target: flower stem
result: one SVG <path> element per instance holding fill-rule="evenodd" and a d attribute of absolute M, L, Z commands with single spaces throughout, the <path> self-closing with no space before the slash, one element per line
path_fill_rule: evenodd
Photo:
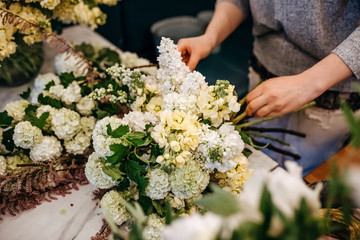
<path fill-rule="evenodd" d="M 247 114 L 245 111 L 242 113 L 233 120 L 233 122 L 235 125 L 241 121 L 241 120 L 247 116 Z"/>
<path fill-rule="evenodd" d="M 263 134 L 258 132 L 252 131 L 243 131 L 248 135 L 252 135 L 250 136 L 258 137 L 270 140 L 276 142 L 280 143 L 281 144 L 286 146 L 290 146 L 291 145 L 287 142 L 282 140 L 269 135 Z"/>
<path fill-rule="evenodd" d="M 252 125 L 267 121 L 283 116 L 281 115 L 282 116 L 268 117 L 267 117 L 256 119 L 252 121 L 248 122 L 238 125 L 238 127 L 243 128 L 248 127 Z M 297 112 L 307 108 L 315 105 L 316 104 L 315 101 L 313 101 L 311 102 L 304 105 L 304 106 L 294 112 Z"/>

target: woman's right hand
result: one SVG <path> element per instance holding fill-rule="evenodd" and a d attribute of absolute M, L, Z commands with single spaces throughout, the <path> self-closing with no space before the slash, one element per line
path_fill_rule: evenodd
<path fill-rule="evenodd" d="M 215 46 L 215 41 L 211 39 L 212 38 L 206 35 L 201 35 L 201 36 L 189 38 L 184 38 L 179 40 L 177 45 L 183 59 L 187 66 L 193 71 L 197 65 L 200 60 L 208 56 L 212 50 Z"/>

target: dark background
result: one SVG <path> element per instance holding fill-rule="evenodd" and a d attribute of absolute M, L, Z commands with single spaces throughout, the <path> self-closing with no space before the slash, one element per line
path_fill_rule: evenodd
<path fill-rule="evenodd" d="M 101 6 L 102 10 L 107 14 L 107 23 L 96 30 L 98 32 L 121 49 L 125 51 L 135 52 L 140 56 L 156 62 L 156 53 L 153 38 L 150 29 L 154 23 L 167 18 L 178 16 L 195 16 L 200 12 L 206 10 L 213 10 L 215 5 L 215 0 L 184 0 L 180 1 L 162 0 L 122 0 L 115 6 Z M 251 53 L 252 44 L 251 27 L 251 21 L 247 20 L 228 38 L 222 43 L 220 52 L 211 55 L 200 62 L 196 69 L 202 73 L 210 84 L 214 84 L 217 79 L 225 79 L 236 85 L 236 90 L 241 97 L 247 92 L 247 86 L 248 60 Z"/>

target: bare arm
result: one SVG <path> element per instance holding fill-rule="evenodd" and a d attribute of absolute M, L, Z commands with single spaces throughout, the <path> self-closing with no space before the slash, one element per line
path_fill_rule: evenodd
<path fill-rule="evenodd" d="M 348 65 L 337 55 L 332 53 L 312 67 L 300 74 L 292 76 L 286 76 L 269 79 L 261 84 L 248 94 L 247 98 L 248 106 L 246 110 L 248 115 L 254 115 L 260 117 L 264 116 L 269 117 L 286 114 L 296 110 L 305 104 L 313 100 L 335 84 L 353 75 L 353 74 Z"/>
<path fill-rule="evenodd" d="M 213 48 L 217 45 L 223 41 L 235 30 L 244 19 L 244 13 L 234 4 L 230 2 L 219 2 L 215 8 L 214 14 L 205 32 L 202 36 L 192 38 L 188 38 L 179 40 L 178 44 L 178 48 L 181 53 L 183 58 L 192 71 L 196 66 L 200 60 L 208 56 Z"/>

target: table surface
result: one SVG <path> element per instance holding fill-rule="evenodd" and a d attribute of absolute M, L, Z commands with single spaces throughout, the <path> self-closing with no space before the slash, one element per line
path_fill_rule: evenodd
<path fill-rule="evenodd" d="M 93 186 L 89 184 L 84 186 L 80 186 L 78 191 L 73 190 L 71 194 L 64 197 L 58 195 L 58 199 L 51 202 L 45 202 L 33 209 L 21 213 L 16 216 L 7 215 L 2 217 L 4 221 L 0 221 L 0 239 L 5 240 L 21 240 L 19 239 L 44 240 L 54 239 L 63 240 L 73 239 L 80 240 L 87 240 L 97 232 L 102 226 L 102 215 L 101 210 L 92 199 Z M 107 46 L 112 48 L 118 50 L 115 46 L 99 35 L 84 27 L 76 26 L 64 30 L 63 35 L 68 41 L 85 42 L 96 42 L 103 46 Z M 253 178 L 265 171 L 284 171 L 280 168 L 276 166 L 278 164 L 260 151 L 253 151 L 253 153 L 249 158 L 249 165 L 254 171 Z M 33 82 L 18 87 L 8 88 L 0 87 L 0 110 L 2 111 L 4 107 L 8 102 L 20 99 L 18 94 L 33 86 Z M 39 73 L 54 72 L 53 61 L 56 52 L 45 45 L 45 61 Z M 244 186 L 251 188 L 251 180 Z"/>

